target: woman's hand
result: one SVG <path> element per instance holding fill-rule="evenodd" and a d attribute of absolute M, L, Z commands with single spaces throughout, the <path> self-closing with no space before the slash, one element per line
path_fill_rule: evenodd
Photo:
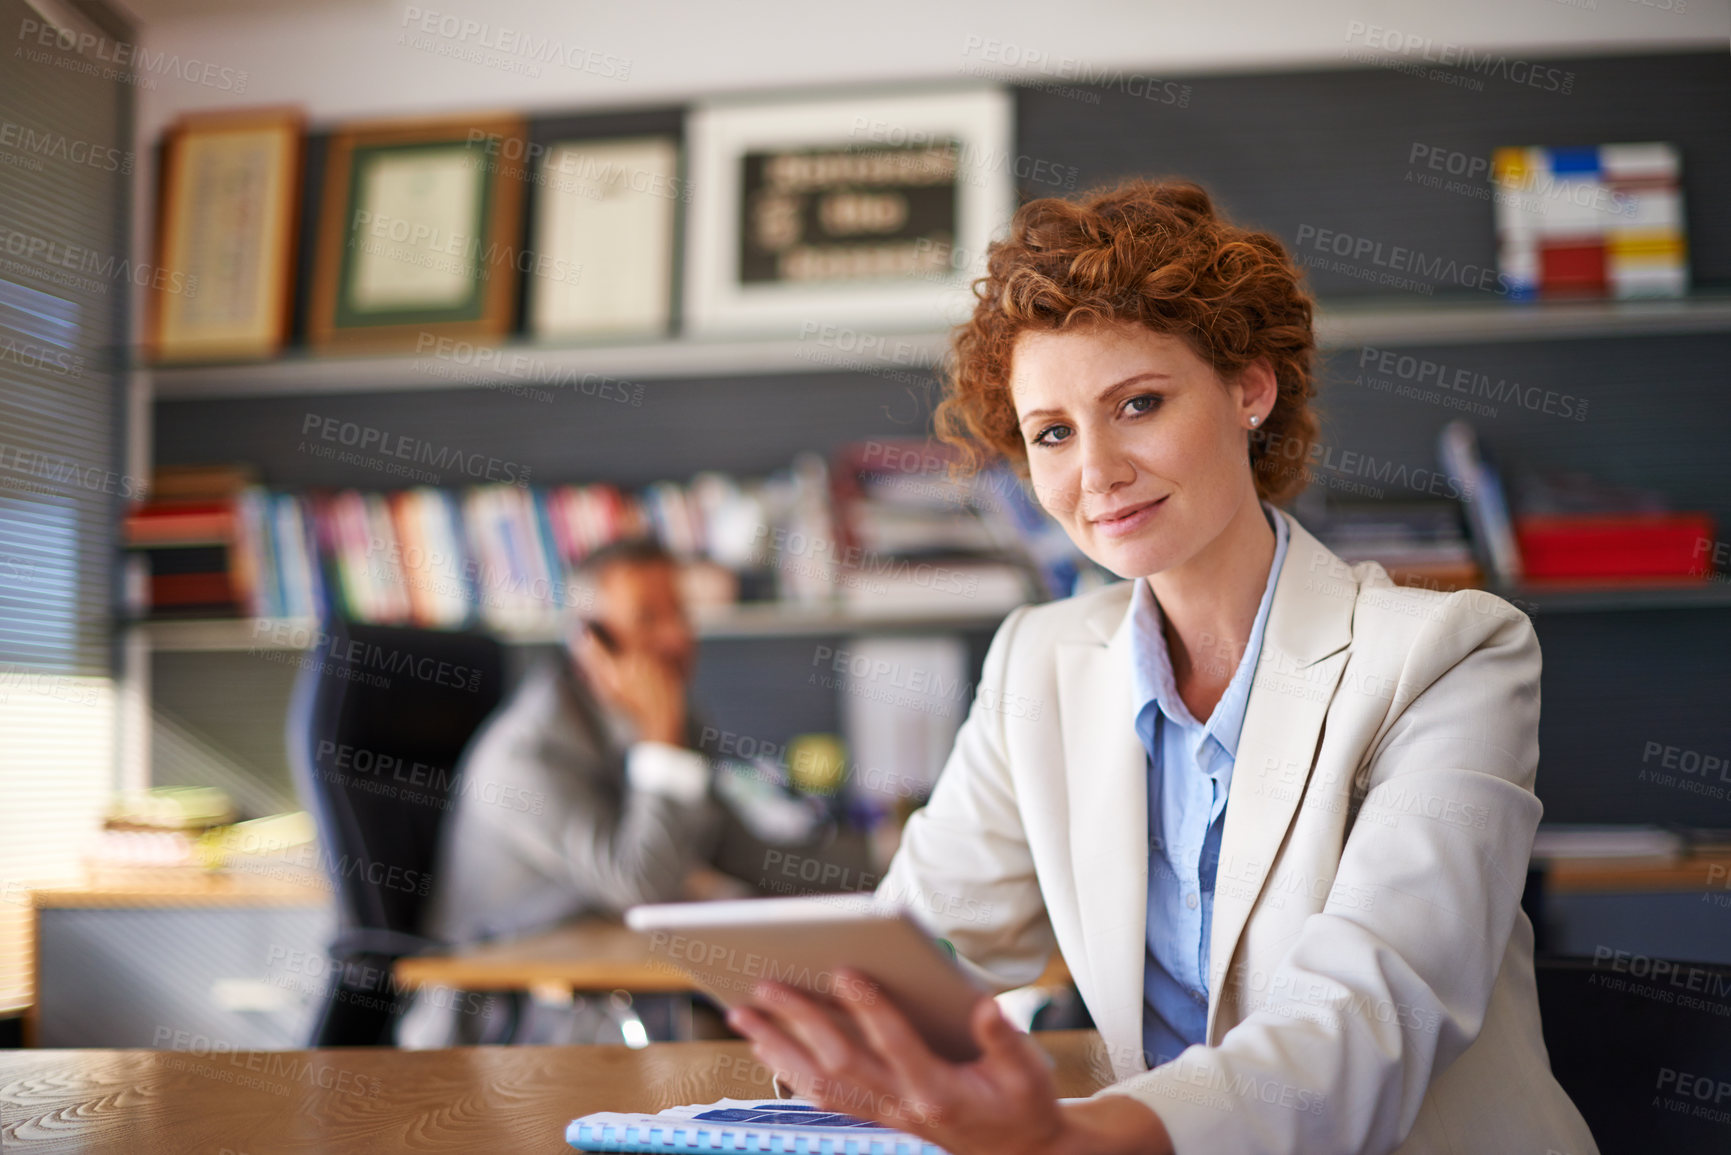
<path fill-rule="evenodd" d="M 727 1022 L 752 1041 L 756 1057 L 781 1075 L 797 1094 L 828 1110 L 846 1113 L 922 1137 L 957 1155 L 1098 1155 L 1171 1152 L 1170 1140 L 1154 1112 L 1131 1098 L 1116 1095 L 1060 1107 L 1047 1058 L 1029 1038 L 1010 1024 L 990 997 L 982 996 L 973 1008 L 970 1022 L 982 1056 L 968 1063 L 952 1063 L 935 1056 L 878 986 L 856 971 L 839 971 L 834 998 L 818 998 L 769 981 L 756 986 L 757 1007 L 731 1010 Z"/>

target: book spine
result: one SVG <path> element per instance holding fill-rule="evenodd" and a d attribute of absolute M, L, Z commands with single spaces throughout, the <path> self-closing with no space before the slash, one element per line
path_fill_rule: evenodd
<path fill-rule="evenodd" d="M 470 538 L 465 529 L 463 508 L 455 492 L 440 489 L 433 492 L 441 520 L 441 526 L 448 542 L 447 548 L 453 560 L 458 600 L 462 603 L 457 611 L 459 624 L 469 626 L 480 619 L 482 588 L 478 564 L 472 549 Z"/>
<path fill-rule="evenodd" d="M 236 538 L 232 554 L 237 583 L 244 600 L 245 611 L 252 617 L 276 617 L 274 608 L 278 601 L 275 586 L 275 572 L 264 524 L 263 508 L 266 500 L 262 489 L 250 488 L 237 497 L 235 506 Z"/>
<path fill-rule="evenodd" d="M 532 488 L 526 491 L 525 497 L 529 510 L 532 534 L 540 554 L 539 563 L 546 580 L 546 608 L 550 619 L 556 622 L 560 612 L 564 607 L 564 569 L 555 526 L 555 515 L 552 507 L 553 493 L 544 489 Z"/>
<path fill-rule="evenodd" d="M 1468 422 L 1457 420 L 1447 424 L 1438 436 L 1438 457 L 1445 473 L 1457 479 L 1465 491 L 1462 498 L 1475 547 L 1483 560 L 1486 571 L 1505 584 L 1517 582 L 1522 577 L 1520 559 L 1507 506 L 1497 474 L 1483 459 L 1474 430 Z"/>
<path fill-rule="evenodd" d="M 415 626 L 426 628 L 439 624 L 432 589 L 432 576 L 426 563 L 427 553 L 426 544 L 421 535 L 418 514 L 418 496 L 415 490 L 403 490 L 387 495 L 385 501 L 387 519 L 394 536 L 394 550 L 382 549 L 377 551 L 377 564 L 393 563 L 398 572 L 408 608 L 408 621 Z"/>

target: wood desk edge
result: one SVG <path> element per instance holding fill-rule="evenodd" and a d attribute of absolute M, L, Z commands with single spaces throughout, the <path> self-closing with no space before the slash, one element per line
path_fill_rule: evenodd
<path fill-rule="evenodd" d="M 472 990 L 524 990 L 541 985 L 569 987 L 574 990 L 625 990 L 644 993 L 684 993 L 696 990 L 695 984 L 684 972 L 647 958 L 640 964 L 610 960 L 550 960 L 543 963 L 515 963 L 506 977 L 500 978 L 500 968 L 483 960 L 469 960 L 460 955 L 428 955 L 401 958 L 394 964 L 394 976 L 404 987 L 443 986 Z"/>
<path fill-rule="evenodd" d="M 1693 892 L 1719 888 L 1731 890 L 1731 856 L 1716 853 L 1668 860 L 1644 860 L 1636 862 L 1622 862 L 1600 858 L 1556 858 L 1534 862 L 1544 872 L 1546 891 L 1552 893 L 1602 893 L 1670 891 Z"/>
<path fill-rule="evenodd" d="M 512 940 L 482 944 L 447 952 L 400 958 L 394 965 L 394 977 L 406 987 L 445 986 L 475 990 L 521 990 L 540 985 L 565 986 L 574 990 L 628 990 L 650 993 L 690 992 L 695 986 L 683 970 L 647 953 L 647 940 L 610 919 L 592 917 Z M 573 938 L 593 934 L 599 947 L 607 939 L 615 948 L 620 941 L 639 940 L 646 946 L 640 957 L 581 957 L 569 953 Z M 1062 957 L 1056 950 L 1032 986 L 1067 987 L 1072 977 Z M 547 950 L 547 957 L 536 958 L 537 950 Z"/>
<path fill-rule="evenodd" d="M 139 908 L 269 905 L 280 906 L 323 906 L 335 901 L 334 892 L 327 886 L 242 874 L 215 874 L 154 879 L 125 876 L 110 878 L 97 877 L 81 883 L 48 886 L 30 889 L 31 904 L 34 909 L 91 908 L 104 907 Z"/>

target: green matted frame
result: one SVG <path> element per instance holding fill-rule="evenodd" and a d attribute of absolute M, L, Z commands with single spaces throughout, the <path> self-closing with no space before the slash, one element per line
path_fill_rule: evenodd
<path fill-rule="evenodd" d="M 502 341 L 512 326 L 520 277 L 515 256 L 520 250 L 524 191 L 527 177 L 524 121 L 516 116 L 484 117 L 357 124 L 333 132 L 329 142 L 308 323 L 309 343 L 318 348 L 414 349 L 427 334 L 485 342 Z M 393 160 L 436 159 L 442 155 L 461 159 L 476 183 L 472 191 L 474 208 L 459 233 L 448 233 L 438 223 L 398 217 L 418 241 L 370 237 L 361 209 L 369 202 L 370 181 Z M 459 299 L 451 299 L 447 290 L 416 303 L 410 290 L 389 305 L 371 306 L 358 299 L 357 282 L 367 245 L 391 245 L 402 263 L 459 267 L 468 284 Z"/>

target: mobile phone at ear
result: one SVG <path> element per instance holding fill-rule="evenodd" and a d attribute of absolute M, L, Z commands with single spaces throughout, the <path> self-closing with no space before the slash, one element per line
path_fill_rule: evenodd
<path fill-rule="evenodd" d="M 617 637 L 611 629 L 602 622 L 592 619 L 584 619 L 584 625 L 587 630 L 608 653 L 616 655 L 620 652 L 620 646 Z"/>

